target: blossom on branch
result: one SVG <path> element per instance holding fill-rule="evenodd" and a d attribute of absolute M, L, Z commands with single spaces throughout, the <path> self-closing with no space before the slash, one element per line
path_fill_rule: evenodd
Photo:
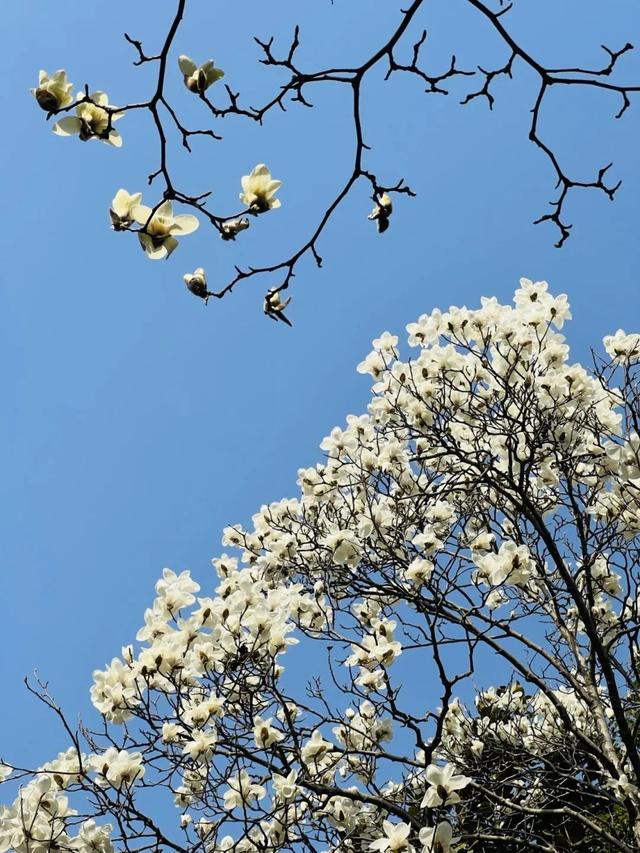
<path fill-rule="evenodd" d="M 73 99 L 71 93 L 74 84 L 67 82 L 66 70 L 58 70 L 50 78 L 46 71 L 42 70 L 39 73 L 39 80 L 37 88 L 30 89 L 36 99 L 40 107 L 48 113 L 54 113 L 66 107 L 72 103 Z"/>
<path fill-rule="evenodd" d="M 191 59 L 185 55 L 181 55 L 178 60 L 179 68 L 183 75 L 185 85 L 192 93 L 203 94 L 209 86 L 216 82 L 224 76 L 224 72 L 220 69 L 215 67 L 213 60 L 208 60 L 199 66 Z"/>
<path fill-rule="evenodd" d="M 372 211 L 368 216 L 368 219 L 376 221 L 376 224 L 378 233 L 383 233 L 389 228 L 389 220 L 393 209 L 391 197 L 385 192 L 377 196 L 375 206 Z"/>
<path fill-rule="evenodd" d="M 207 288 L 206 274 L 203 268 L 197 268 L 194 272 L 183 276 L 184 281 L 187 288 L 191 293 L 207 302 L 210 295 L 211 295 Z"/>
<path fill-rule="evenodd" d="M 109 211 L 113 229 L 117 231 L 126 230 L 135 222 L 134 209 L 140 205 L 142 198 L 142 193 L 129 194 L 125 189 L 119 189 L 112 201 L 111 207 Z"/>
<path fill-rule="evenodd" d="M 147 256 L 154 260 L 168 258 L 178 245 L 177 236 L 183 236 L 193 233 L 199 226 L 199 221 L 195 216 L 188 214 L 173 215 L 172 203 L 167 200 L 154 209 L 143 205 L 139 205 L 133 209 L 132 213 L 135 219 L 142 227 L 138 234 L 139 241 Z"/>
<path fill-rule="evenodd" d="M 256 215 L 281 206 L 280 200 L 275 198 L 275 194 L 282 184 L 282 181 L 273 179 L 269 170 L 265 164 L 257 164 L 250 174 L 241 177 L 242 192 L 239 197 L 241 202 L 246 205 L 252 215 Z"/>
<path fill-rule="evenodd" d="M 78 93 L 77 100 L 81 102 L 76 106 L 76 116 L 69 116 L 61 119 L 53 126 L 53 132 L 60 136 L 66 136 L 77 135 L 83 141 L 97 138 L 105 143 L 118 148 L 122 146 L 122 139 L 118 132 L 112 127 L 113 123 L 123 117 L 124 113 L 118 111 L 109 104 L 107 94 L 99 91 L 92 93 L 86 101 L 84 95 Z"/>
<path fill-rule="evenodd" d="M 242 231 L 249 228 L 250 223 L 248 219 L 244 217 L 232 219 L 222 223 L 220 235 L 223 240 L 235 240 L 235 237 Z"/>

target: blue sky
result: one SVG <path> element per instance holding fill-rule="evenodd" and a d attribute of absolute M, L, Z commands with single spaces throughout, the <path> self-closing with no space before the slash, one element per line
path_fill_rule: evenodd
<path fill-rule="evenodd" d="M 421 313 L 452 304 L 475 306 L 483 294 L 509 300 L 520 276 L 545 279 L 570 298 L 574 317 L 566 332 L 576 358 L 588 358 L 589 347 L 617 328 L 638 329 L 639 103 L 616 123 L 617 100 L 601 94 L 565 91 L 549 98 L 542 127 L 575 177 L 588 178 L 612 159 L 611 176 L 624 182 L 614 203 L 593 192 L 576 192 L 566 209 L 574 233 L 560 252 L 551 226 L 531 226 L 553 196 L 553 175 L 527 135 L 534 79 L 516 63 L 513 81 L 499 80 L 492 114 L 480 99 L 464 109 L 457 105 L 470 83 L 457 82 L 448 98 L 424 95 L 416 80 L 398 76 L 384 84 L 383 69 L 373 69 L 364 92 L 365 139 L 373 148 L 367 162 L 385 184 L 404 176 L 419 196 L 397 201 L 390 230 L 380 237 L 366 218 L 371 206 L 366 185 L 358 186 L 337 212 L 319 245 L 325 268 L 302 261 L 295 282 L 291 330 L 262 317 L 262 296 L 268 282 L 244 283 L 231 298 L 204 307 L 183 288 L 182 274 L 203 264 L 212 284 L 225 283 L 235 265 L 279 261 L 304 241 L 351 168 L 353 144 L 347 92 L 334 84 L 308 91 L 316 109 L 296 107 L 269 117 L 262 128 L 229 118 L 220 124 L 224 142 L 197 138 L 190 158 L 173 138 L 171 168 L 185 192 L 212 190 L 220 212 L 236 210 L 240 176 L 262 161 L 282 180 L 282 208 L 263 217 L 234 244 L 225 244 L 206 227 L 184 240 L 168 262 L 148 262 L 132 237 L 108 230 L 107 207 L 117 188 L 144 189 L 146 175 L 157 167 L 157 141 L 147 115 L 129 115 L 120 122 L 123 149 L 55 137 L 29 93 L 40 69 L 67 68 L 72 82 L 106 90 L 115 104 L 149 97 L 153 70 L 132 68 L 133 50 L 122 39 L 124 29 L 155 52 L 175 3 L 140 0 L 136 3 L 31 0 L 4 8 L 0 62 L 5 130 L 1 163 L 5 215 L 0 237 L 0 359 L 5 416 L 0 420 L 2 457 L 0 594 L 3 601 L 0 730 L 11 734 L 0 753 L 36 765 L 65 744 L 54 720 L 27 695 L 20 681 L 36 667 L 73 718 L 88 708 L 89 676 L 133 638 L 163 567 L 188 568 L 205 587 L 214 580 L 209 564 L 226 524 L 246 520 L 262 503 L 295 493 L 296 470 L 319 459 L 319 442 L 332 426 L 366 407 L 369 383 L 353 370 L 382 330 L 400 332 Z M 183 52 L 201 60 L 212 56 L 249 104 L 257 104 L 276 89 L 280 76 L 262 66 L 252 36 L 286 38 L 297 21 L 302 27 L 301 66 L 306 69 L 359 62 L 387 39 L 403 5 L 372 0 L 321 0 L 216 4 L 192 0 L 176 41 L 168 91 L 190 127 L 204 126 L 207 117 L 182 85 L 175 60 Z M 634 0 L 604 4 L 589 0 L 518 0 L 505 21 L 534 55 L 551 65 L 601 63 L 600 43 L 616 47 L 639 39 L 640 17 Z M 411 34 L 429 29 L 425 60 L 430 72 L 443 70 L 454 52 L 462 68 L 501 63 L 508 57 L 485 23 L 463 0 L 430 2 Z M 620 79 L 638 83 L 640 63 L 632 54 L 620 63 Z"/>

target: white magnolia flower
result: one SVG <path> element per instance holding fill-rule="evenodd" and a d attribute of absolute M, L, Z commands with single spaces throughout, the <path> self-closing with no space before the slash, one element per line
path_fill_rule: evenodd
<path fill-rule="evenodd" d="M 84 853 L 112 853 L 113 849 L 111 841 L 111 836 L 113 829 L 112 824 L 97 825 L 92 818 L 83 822 L 77 837 L 75 846 Z"/>
<path fill-rule="evenodd" d="M 478 576 L 492 586 L 498 586 L 503 583 L 507 583 L 517 585 L 526 583 L 530 579 L 535 568 L 531 555 L 526 545 L 518 545 L 512 541 L 507 541 L 502 543 L 497 554 L 490 552 L 477 561 L 478 571 Z"/>
<path fill-rule="evenodd" d="M 243 769 L 236 776 L 229 779 L 229 787 L 224 793 L 223 797 L 224 807 L 227 811 L 231 811 L 236 808 L 262 799 L 266 794 L 265 788 L 258 784 L 254 783 L 248 773 Z"/>
<path fill-rule="evenodd" d="M 272 782 L 276 796 L 285 801 L 293 799 L 297 793 L 298 787 L 296 783 L 297 775 L 297 770 L 292 770 L 286 777 L 276 773 L 272 773 Z"/>
<path fill-rule="evenodd" d="M 143 778 L 145 771 L 142 754 L 138 752 L 131 753 L 126 750 L 120 750 L 111 746 L 105 753 L 92 756 L 88 763 L 100 776 L 105 778 L 114 788 L 119 788 L 132 785 L 138 779 Z"/>
<path fill-rule="evenodd" d="M 271 725 L 272 717 L 265 720 L 258 716 L 254 720 L 253 734 L 257 747 L 263 749 L 267 749 L 275 743 L 282 740 L 284 736 L 280 731 Z"/>
<path fill-rule="evenodd" d="M 423 853 L 449 853 L 452 844 L 457 842 L 458 838 L 452 838 L 453 831 L 449 822 L 445 821 L 438 824 L 437 827 L 426 827 L 420 830 L 419 836 L 419 840 L 422 845 Z"/>
<path fill-rule="evenodd" d="M 390 196 L 385 192 L 377 196 L 375 206 L 367 219 L 376 221 L 377 229 L 378 233 L 383 233 L 389 226 L 389 221 L 392 211 L 392 202 Z"/>
<path fill-rule="evenodd" d="M 461 800 L 456 792 L 466 787 L 471 780 L 463 775 L 454 775 L 454 768 L 450 763 L 441 768 L 432 764 L 427 768 L 426 775 L 429 785 L 421 803 L 421 808 L 455 804 Z"/>
<path fill-rule="evenodd" d="M 283 182 L 273 179 L 269 170 L 265 164 L 257 164 L 249 175 L 245 175 L 240 179 L 243 191 L 240 195 L 240 201 L 247 206 L 252 214 L 258 214 L 281 206 L 280 200 L 273 197 Z"/>
<path fill-rule="evenodd" d="M 618 329 L 615 335 L 607 336 L 603 338 L 603 344 L 607 353 L 614 362 L 619 363 L 627 362 L 632 363 L 640 360 L 640 334 L 626 334 L 623 329 Z"/>
<path fill-rule="evenodd" d="M 211 756 L 214 747 L 217 741 L 217 735 L 215 730 L 204 731 L 199 729 L 194 729 L 191 736 L 191 740 L 186 743 L 183 749 L 183 753 L 188 755 L 194 760 L 198 760 L 205 759 Z"/>
<path fill-rule="evenodd" d="M 66 71 L 62 70 L 58 70 L 50 78 L 46 71 L 42 70 L 39 73 L 39 79 L 37 88 L 30 89 L 36 99 L 40 107 L 48 113 L 53 113 L 58 111 L 71 104 L 73 99 L 71 95 L 73 84 L 67 81 Z"/>
<path fill-rule="evenodd" d="M 199 221 L 195 216 L 188 214 L 174 216 L 171 201 L 164 201 L 155 211 L 144 205 L 139 205 L 133 210 L 134 219 L 144 227 L 138 234 L 142 248 L 150 259 L 160 259 L 167 258 L 174 251 L 178 244 L 176 236 L 183 236 L 193 233 L 199 226 Z"/>
<path fill-rule="evenodd" d="M 224 76 L 224 72 L 219 68 L 215 68 L 213 60 L 208 60 L 198 67 L 195 62 L 186 55 L 181 55 L 178 60 L 179 67 L 184 77 L 185 86 L 192 92 L 202 94 L 211 85 L 216 82 Z"/>
<path fill-rule="evenodd" d="M 383 826 L 384 836 L 375 840 L 369 845 L 369 849 L 385 853 L 386 850 L 390 853 L 405 853 L 412 850 L 412 848 L 408 841 L 410 830 L 409 824 L 401 822 L 395 825 L 390 821 L 384 819 Z"/>
<path fill-rule="evenodd" d="M 133 213 L 134 209 L 140 205 L 142 197 L 142 193 L 129 194 L 125 189 L 119 189 L 112 201 L 111 207 L 109 211 L 113 229 L 118 231 L 127 229 L 135 220 Z"/>
<path fill-rule="evenodd" d="M 106 143 L 115 147 L 122 147 L 122 139 L 117 131 L 111 125 L 123 116 L 124 112 L 118 112 L 109 104 L 107 94 L 99 91 L 91 94 L 88 101 L 83 101 L 76 106 L 76 116 L 69 116 L 62 119 L 54 125 L 53 132 L 61 136 L 77 135 L 83 141 L 97 138 Z M 77 100 L 84 98 L 83 94 L 78 93 Z"/>

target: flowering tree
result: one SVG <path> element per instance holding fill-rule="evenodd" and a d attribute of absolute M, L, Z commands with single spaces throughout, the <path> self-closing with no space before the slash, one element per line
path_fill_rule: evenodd
<path fill-rule="evenodd" d="M 320 266 L 319 240 L 335 211 L 358 183 L 369 186 L 374 206 L 369 216 L 381 234 L 390 226 L 394 203 L 415 193 L 395 174 L 374 174 L 367 153 L 375 143 L 375 128 L 365 127 L 362 116 L 363 91 L 374 69 L 386 69 L 386 79 L 399 74 L 409 75 L 427 94 L 446 95 L 452 86 L 464 105 L 479 100 L 493 108 L 496 82 L 523 71 L 537 80 L 530 105 L 529 138 L 549 163 L 556 192 L 549 209 L 536 220 L 554 225 L 560 247 L 569 236 L 571 227 L 566 217 L 565 204 L 575 188 L 597 190 L 612 200 L 621 182 L 607 177 L 611 164 L 597 164 L 590 175 L 575 174 L 552 145 L 544 110 L 551 91 L 603 93 L 610 96 L 616 119 L 623 117 L 640 85 L 618 80 L 619 62 L 633 49 L 630 43 L 613 49 L 602 45 L 606 61 L 599 67 L 576 67 L 559 57 L 557 67 L 548 67 L 528 46 L 521 44 L 508 22 L 513 3 L 465 0 L 459 16 L 479 17 L 495 36 L 498 55 L 492 67 L 460 68 L 454 54 L 446 68 L 428 71 L 425 62 L 429 14 L 426 0 L 413 0 L 399 11 L 393 31 L 381 34 L 377 50 L 358 64 L 347 57 L 342 67 L 304 68 L 299 59 L 300 29 L 292 23 L 293 40 L 283 51 L 276 49 L 273 39 L 256 39 L 261 63 L 281 75 L 271 96 L 260 106 L 247 105 L 233 87 L 233 69 L 221 70 L 210 58 L 201 64 L 185 55 L 174 56 L 174 41 L 188 10 L 187 0 L 175 0 L 175 10 L 163 42 L 153 54 L 146 53 L 142 41 L 125 34 L 135 53 L 135 64 L 157 67 L 153 90 L 145 101 L 113 106 L 103 91 L 92 92 L 86 83 L 76 94 L 63 69 L 51 75 L 41 70 L 38 85 L 31 91 L 48 118 L 55 115 L 54 132 L 61 136 L 74 136 L 83 141 L 99 140 L 118 149 L 124 142 L 118 130 L 132 114 L 147 114 L 157 138 L 158 155 L 147 180 L 156 190 L 151 206 L 143 205 L 141 193 L 117 190 L 111 206 L 112 227 L 118 231 L 134 233 L 150 259 L 167 258 L 178 246 L 179 238 L 192 232 L 205 220 L 225 242 L 233 242 L 249 227 L 257 227 L 259 218 L 281 205 L 276 193 L 282 182 L 272 177 L 267 165 L 259 163 L 241 179 L 240 208 L 233 211 L 213 210 L 209 186 L 190 193 L 178 187 L 171 173 L 171 134 L 190 152 L 194 136 L 220 141 L 220 122 L 230 115 L 262 125 L 275 112 L 293 104 L 310 107 L 314 91 L 324 83 L 345 90 L 352 107 L 353 145 L 352 170 L 336 188 L 330 203 L 318 221 L 310 224 L 308 238 L 284 259 L 258 263 L 242 258 L 231 265 L 233 271 L 224 283 L 209 290 L 204 265 L 183 278 L 190 292 L 205 301 L 226 296 L 241 282 L 260 277 L 270 283 L 263 302 L 266 316 L 289 323 L 283 312 L 286 306 L 279 294 L 290 286 L 300 261 L 309 256 Z M 185 126 L 179 105 L 171 102 L 165 90 L 168 76 L 181 75 L 185 85 L 185 97 L 199 99 L 206 127 L 193 130 Z M 174 216 L 173 203 L 193 212 Z"/>
<path fill-rule="evenodd" d="M 545 283 L 522 280 L 512 308 L 483 297 L 481 309 L 453 308 L 423 316 L 407 327 L 413 358 L 401 360 L 397 338 L 385 331 L 358 369 L 375 380 L 369 409 L 323 439 L 324 463 L 299 471 L 300 496 L 261 507 L 248 527 L 226 528 L 222 545 L 237 552 L 214 559 L 218 588 L 201 590 L 187 572 L 164 571 L 137 638 L 103 670 L 95 671 L 91 696 L 101 724 L 75 729 L 41 682 L 29 688 L 58 715 L 70 738 L 69 749 L 34 771 L 3 759 L 4 788 L 19 780 L 22 787 L 0 813 L 0 853 L 196 851 L 211 853 L 268 853 L 288 849 L 350 853 L 446 853 L 450 851 L 636 851 L 640 846 L 639 552 L 640 536 L 640 336 L 619 332 L 605 339 L 606 358 L 597 357 L 592 370 L 571 362 L 561 327 L 570 316 L 566 296 L 551 296 Z M 297 645 L 318 672 L 304 690 L 282 665 Z"/>

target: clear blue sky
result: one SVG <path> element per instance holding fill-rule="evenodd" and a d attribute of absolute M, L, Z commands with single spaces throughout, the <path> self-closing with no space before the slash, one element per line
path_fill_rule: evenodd
<path fill-rule="evenodd" d="M 204 586 L 214 580 L 208 560 L 219 552 L 222 526 L 247 519 L 262 503 L 295 493 L 296 470 L 319 459 L 318 444 L 332 426 L 367 406 L 368 382 L 353 370 L 380 331 L 404 332 L 404 325 L 435 306 L 476 305 L 483 294 L 509 300 L 520 276 L 545 279 L 570 297 L 574 319 L 566 330 L 576 358 L 588 357 L 588 348 L 621 326 L 632 332 L 640 326 L 638 223 L 640 102 L 616 123 L 617 100 L 603 95 L 567 91 L 550 100 L 542 124 L 576 177 L 588 177 L 611 159 L 623 185 L 614 204 L 594 193 L 576 193 L 566 211 L 575 228 L 564 250 L 555 250 L 552 227 L 530 225 L 554 193 L 551 169 L 526 139 L 533 79 L 517 64 L 513 81 L 498 81 L 493 114 L 482 101 L 458 107 L 468 82 L 457 83 L 450 98 L 423 94 L 417 81 L 400 76 L 385 84 L 377 69 L 365 89 L 365 139 L 374 149 L 368 161 L 387 184 L 405 176 L 419 197 L 397 202 L 390 230 L 380 238 L 366 218 L 371 205 L 364 184 L 341 207 L 318 247 L 326 261 L 321 272 L 305 261 L 297 273 L 290 330 L 261 316 L 262 283 L 240 286 L 235 296 L 205 308 L 183 288 L 182 274 L 203 264 L 213 284 L 226 281 L 234 265 L 277 261 L 305 239 L 351 166 L 352 143 L 347 92 L 336 86 L 308 90 L 316 109 L 273 114 L 261 129 L 229 118 L 221 126 L 226 141 L 195 140 L 191 159 L 174 147 L 177 183 L 187 191 L 214 190 L 221 211 L 235 210 L 240 176 L 263 160 L 282 181 L 282 208 L 264 217 L 235 244 L 225 244 L 206 228 L 186 239 L 168 262 L 148 262 L 133 238 L 109 231 L 106 209 L 117 188 L 144 189 L 146 173 L 156 168 L 157 143 L 147 115 L 129 115 L 120 124 L 123 149 L 55 137 L 29 93 L 39 69 L 67 68 L 72 82 L 106 90 L 115 104 L 147 97 L 151 84 L 149 70 L 132 68 L 133 51 L 121 36 L 125 29 L 155 52 L 175 5 L 171 1 L 97 2 L 31 0 L 3 7 L 1 68 L 3 226 L 0 232 L 0 364 L 4 402 L 0 512 L 2 631 L 0 731 L 10 734 L 0 751 L 25 763 L 39 764 L 65 743 L 54 722 L 24 691 L 20 680 L 36 666 L 73 718 L 88 708 L 90 676 L 134 637 L 162 567 L 189 568 Z M 274 89 L 280 78 L 261 66 L 251 36 L 287 36 L 298 21 L 302 28 L 302 67 L 356 63 L 387 39 L 402 3 L 377 0 L 216 3 L 192 0 L 174 48 L 202 61 L 211 56 L 253 105 Z M 506 21 L 532 52 L 549 65 L 601 63 L 600 43 L 616 47 L 640 39 L 640 15 L 636 1 L 518 0 Z M 436 0 L 417 23 L 429 29 L 428 69 L 440 71 L 454 51 L 462 68 L 507 59 L 484 20 L 461 0 Z M 184 90 L 173 58 L 169 91 L 189 126 L 199 126 L 199 104 Z M 620 63 L 620 78 L 638 83 L 640 63 L 633 54 Z"/>

